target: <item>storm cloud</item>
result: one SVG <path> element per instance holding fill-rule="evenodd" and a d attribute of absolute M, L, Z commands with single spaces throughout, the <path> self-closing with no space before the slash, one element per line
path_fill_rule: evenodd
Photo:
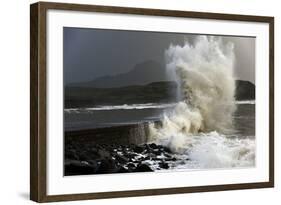
<path fill-rule="evenodd" d="M 136 69 L 136 65 L 146 62 L 152 61 L 158 64 L 162 68 L 164 73 L 165 67 L 165 51 L 171 44 L 176 45 L 183 45 L 186 40 L 192 43 L 197 35 L 193 34 L 168 33 L 158 32 L 132 31 L 111 30 L 99 29 L 75 28 L 65 27 L 63 32 L 64 42 L 63 48 L 64 66 L 64 84 L 92 81 L 102 77 L 118 75 L 129 72 Z M 235 75 L 237 79 L 246 80 L 255 83 L 255 38 L 251 37 L 237 37 L 223 36 L 222 38 L 224 43 L 231 42 L 234 44 L 234 49 L 236 58 L 235 69 Z M 154 72 L 150 78 L 153 79 L 162 78 L 159 72 Z M 139 78 L 143 78 L 140 74 Z"/>

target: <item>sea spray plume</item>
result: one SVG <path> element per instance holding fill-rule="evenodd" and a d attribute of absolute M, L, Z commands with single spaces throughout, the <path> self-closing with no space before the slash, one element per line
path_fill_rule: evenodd
<path fill-rule="evenodd" d="M 184 46 L 172 45 L 166 50 L 165 54 L 167 65 L 167 70 L 175 79 L 179 86 L 181 96 L 180 97 L 181 101 L 176 106 L 174 110 L 164 115 L 161 128 L 156 128 L 152 125 L 150 129 L 152 139 L 164 141 L 167 145 L 178 149 L 179 146 L 166 143 L 175 143 L 171 138 L 176 139 L 176 141 L 182 141 L 181 138 L 186 138 L 186 136 L 200 132 L 204 132 L 217 131 L 222 133 L 226 133 L 231 129 L 233 112 L 235 111 L 234 97 L 235 87 L 235 82 L 233 76 L 234 59 L 233 44 L 230 43 L 224 44 L 220 37 L 215 37 L 199 36 L 192 45 L 186 41 Z"/>
<path fill-rule="evenodd" d="M 194 46 L 190 45 L 187 41 L 183 47 L 177 46 L 172 46 L 166 51 L 167 69 L 176 73 L 177 81 L 181 90 L 182 98 L 188 106 L 190 108 L 197 108 L 203 118 L 201 129 L 203 131 L 213 131 L 213 130 L 225 132 L 232 125 L 232 115 L 235 109 L 234 99 L 235 87 L 235 82 L 233 76 L 234 56 L 232 44 L 223 45 L 221 38 L 217 37 L 212 37 L 200 36 L 195 42 Z"/>

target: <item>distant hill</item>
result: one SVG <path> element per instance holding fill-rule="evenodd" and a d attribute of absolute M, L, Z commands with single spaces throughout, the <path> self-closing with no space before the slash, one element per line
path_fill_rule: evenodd
<path fill-rule="evenodd" d="M 167 79 L 165 71 L 165 68 L 158 63 L 158 62 L 151 60 L 149 60 L 135 65 L 133 69 L 126 73 L 122 73 L 117 75 L 111 75 L 105 76 L 95 79 L 91 81 L 80 83 L 75 83 L 67 85 L 69 87 L 80 87 L 103 88 L 122 87 L 132 85 L 144 85 L 153 82 L 166 81 Z"/>
<path fill-rule="evenodd" d="M 255 85 L 252 83 L 248 81 L 238 80 L 236 80 L 236 92 L 235 96 L 236 100 L 254 100 L 255 98 Z"/>
<path fill-rule="evenodd" d="M 153 103 L 171 103 L 177 101 L 177 86 L 176 82 L 168 81 L 163 81 L 161 82 L 155 82 L 144 85 L 135 85 L 127 86 L 116 88 L 103 88 L 85 87 L 77 85 L 79 87 L 73 87 L 65 86 L 65 108 L 84 107 L 91 107 L 99 105 L 115 105 L 130 104 Z M 252 83 L 247 81 L 237 80 L 236 83 L 236 92 L 235 96 L 236 100 L 255 100 L 255 85 Z"/>
<path fill-rule="evenodd" d="M 156 82 L 150 83 L 146 85 L 138 85 L 128 86 L 117 88 L 103 88 L 69 87 L 65 87 L 65 108 L 84 107 L 92 107 L 98 105 L 114 105 L 131 104 L 154 103 L 163 103 L 176 102 L 176 96 L 177 84 L 174 82 L 170 82 L 165 81 L 161 82 Z"/>

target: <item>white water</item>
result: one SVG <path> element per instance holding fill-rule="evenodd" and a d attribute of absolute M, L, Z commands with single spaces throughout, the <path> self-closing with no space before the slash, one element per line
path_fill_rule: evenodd
<path fill-rule="evenodd" d="M 95 111 L 114 110 L 130 110 L 137 109 L 135 110 L 146 109 L 160 109 L 173 107 L 177 104 L 173 103 L 165 104 L 149 103 L 145 103 L 147 104 L 134 104 L 126 105 L 128 104 L 119 105 L 115 105 L 101 106 L 85 108 L 73 108 L 65 109 L 66 112 L 70 113 L 70 112 L 89 111 Z"/>
<path fill-rule="evenodd" d="M 171 112 L 165 114 L 160 128 L 153 125 L 150 126 L 150 134 L 151 140 L 159 144 L 170 147 L 173 152 L 178 154 L 183 157 L 188 156 L 190 160 L 185 160 L 185 162 L 178 165 L 178 167 L 191 168 L 219 168 L 249 166 L 253 166 L 255 159 L 255 142 L 253 138 L 246 138 L 227 137 L 227 135 L 233 132 L 232 121 L 234 112 L 236 108 L 234 97 L 235 91 L 235 81 L 233 76 L 234 60 L 233 44 L 223 44 L 221 39 L 217 37 L 212 37 L 200 36 L 193 45 L 186 42 L 184 46 L 172 45 L 166 50 L 167 70 L 169 74 L 175 78 L 180 88 L 180 101 Z"/>
<path fill-rule="evenodd" d="M 255 104 L 255 100 L 244 100 L 242 101 L 236 101 L 235 104 Z"/>
<path fill-rule="evenodd" d="M 246 137 L 243 139 L 236 137 L 228 137 L 220 134 L 216 132 L 206 133 L 207 134 L 202 133 L 198 135 L 194 135 L 184 139 L 182 144 L 183 150 L 187 155 L 190 160 L 185 160 L 182 154 L 174 154 L 178 159 L 183 158 L 183 160 L 177 162 L 174 166 L 179 169 L 180 168 L 196 169 L 213 168 L 220 168 L 243 167 L 250 167 L 255 165 L 255 141 L 250 137 Z"/>
<path fill-rule="evenodd" d="M 149 109 L 157 109 L 172 108 L 176 106 L 178 104 L 176 103 L 168 103 L 164 104 L 150 103 L 146 103 L 144 104 L 133 104 L 127 105 L 129 104 L 117 105 L 99 106 L 95 107 L 81 108 L 70 108 L 64 109 L 65 112 L 70 113 L 74 112 L 74 113 L 82 111 L 96 111 L 115 110 L 131 110 L 136 109 L 134 110 Z M 255 104 L 255 100 L 247 100 L 243 101 L 236 101 L 233 103 L 238 104 Z"/>

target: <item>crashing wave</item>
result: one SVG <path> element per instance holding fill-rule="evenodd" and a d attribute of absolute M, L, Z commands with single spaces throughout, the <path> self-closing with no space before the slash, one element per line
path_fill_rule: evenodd
<path fill-rule="evenodd" d="M 162 120 L 162 125 L 151 124 L 149 129 L 151 141 L 161 144 L 170 148 L 175 154 L 183 154 L 187 153 L 190 159 L 187 164 L 192 167 L 191 163 L 199 163 L 194 167 L 221 167 L 244 166 L 253 165 L 254 161 L 254 141 L 250 139 L 245 139 L 235 140 L 226 136 L 234 131 L 232 126 L 233 114 L 236 110 L 235 93 L 235 80 L 233 76 L 234 60 L 235 62 L 233 44 L 229 43 L 224 43 L 221 38 L 215 37 L 199 36 L 193 45 L 186 41 L 183 46 L 175 45 L 171 45 L 166 51 L 167 70 L 168 74 L 174 78 L 178 84 L 180 101 L 171 111 L 166 112 Z"/>

